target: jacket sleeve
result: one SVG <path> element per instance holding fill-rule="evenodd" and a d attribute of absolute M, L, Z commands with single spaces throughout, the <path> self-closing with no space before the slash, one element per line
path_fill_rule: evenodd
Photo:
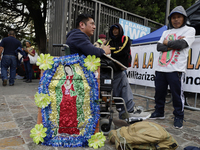
<path fill-rule="evenodd" d="M 95 47 L 90 41 L 89 39 L 87 40 L 86 40 L 82 38 L 81 39 L 80 37 L 79 42 L 75 43 L 77 44 L 77 48 L 79 48 L 82 52 L 84 54 L 87 56 L 88 55 L 94 55 L 98 57 L 101 57 L 105 52 L 103 49 Z"/>
<path fill-rule="evenodd" d="M 70 47 L 70 51 L 74 53 L 76 53 L 83 54 L 87 56 L 88 55 L 94 55 L 98 57 L 100 57 L 106 52 L 103 49 L 95 47 L 90 41 L 87 35 L 82 32 L 77 33 L 79 34 L 74 34 L 67 38 L 67 40 L 66 45 L 67 43 Z"/>
<path fill-rule="evenodd" d="M 163 44 L 158 42 L 157 45 L 157 51 L 166 52 L 168 48 L 167 46 Z"/>
<path fill-rule="evenodd" d="M 124 40 L 122 44 L 122 47 L 120 48 L 117 47 L 114 49 L 112 47 L 109 49 L 113 50 L 115 50 L 113 53 L 113 54 L 118 55 L 126 54 L 130 52 L 130 44 L 131 46 L 130 41 L 130 39 L 127 35 L 126 37 L 125 35 Z"/>
<path fill-rule="evenodd" d="M 188 47 L 188 46 L 187 42 L 183 39 L 179 39 L 181 40 L 169 41 L 168 42 L 167 47 L 172 48 L 177 50 L 181 50 L 187 47 Z"/>

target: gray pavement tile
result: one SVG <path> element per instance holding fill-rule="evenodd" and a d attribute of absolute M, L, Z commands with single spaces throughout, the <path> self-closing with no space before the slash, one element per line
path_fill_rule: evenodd
<path fill-rule="evenodd" d="M 198 136 L 192 135 L 187 133 L 183 133 L 181 137 L 189 141 L 195 142 L 196 143 L 200 145 L 200 137 Z"/>
<path fill-rule="evenodd" d="M 12 129 L 10 130 L 1 130 L 0 133 L 0 138 L 4 138 L 7 137 L 20 135 L 20 133 L 18 129 Z"/>
<path fill-rule="evenodd" d="M 19 129 L 22 130 L 30 128 L 33 128 L 37 122 L 30 116 L 28 116 L 24 118 L 18 118 L 15 120 L 18 125 Z"/>
<path fill-rule="evenodd" d="M 20 133 L 22 133 L 22 136 L 26 143 L 34 141 L 33 140 L 30 136 L 30 130 L 33 128 L 29 128 L 29 129 L 24 130 Z"/>
<path fill-rule="evenodd" d="M 183 133 L 182 130 L 176 129 L 172 127 L 167 128 L 165 129 L 170 133 L 174 135 L 181 135 Z"/>
<path fill-rule="evenodd" d="M 9 111 L 8 114 L 2 113 L 6 115 L 0 115 L 0 123 L 4 122 L 8 122 L 13 121 L 13 116 L 9 114 Z"/>
<path fill-rule="evenodd" d="M 17 113 L 13 115 L 13 118 L 17 119 L 16 118 L 26 117 L 30 115 L 26 113 Z"/>
<path fill-rule="evenodd" d="M 29 149 L 30 150 L 55 150 L 55 148 L 51 146 L 44 146 L 39 144 L 39 145 L 36 144 L 32 142 L 28 143 L 27 145 Z"/>

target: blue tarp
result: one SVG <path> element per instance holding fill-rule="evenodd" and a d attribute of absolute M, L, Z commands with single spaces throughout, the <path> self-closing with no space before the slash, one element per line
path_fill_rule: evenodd
<path fill-rule="evenodd" d="M 132 44 L 137 44 L 141 43 L 154 42 L 159 40 L 162 35 L 162 34 L 166 29 L 167 31 L 167 26 L 166 25 L 158 29 L 153 32 L 142 37 L 134 40 L 133 39 Z"/>

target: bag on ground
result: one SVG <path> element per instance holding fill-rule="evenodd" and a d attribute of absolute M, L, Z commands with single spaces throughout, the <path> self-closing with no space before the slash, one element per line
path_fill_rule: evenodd
<path fill-rule="evenodd" d="M 117 150 L 121 148 L 123 150 L 133 150 L 137 149 L 144 150 L 158 150 L 156 149 L 162 150 L 166 150 L 166 149 L 170 150 L 174 150 L 178 147 L 178 143 L 177 142 L 164 128 L 157 124 L 152 122 L 143 121 L 141 122 L 135 123 L 129 126 L 120 128 L 116 130 L 112 130 L 109 134 L 109 140 L 110 142 L 115 144 Z"/>

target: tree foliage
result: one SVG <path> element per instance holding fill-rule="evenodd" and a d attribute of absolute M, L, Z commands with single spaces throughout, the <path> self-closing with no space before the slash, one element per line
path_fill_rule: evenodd
<path fill-rule="evenodd" d="M 133 13 L 147 18 L 163 24 L 165 23 L 166 2 L 168 0 L 163 1 L 159 0 L 100 0 L 100 1 L 108 4 Z M 196 0 L 171 0 L 170 3 L 170 11 L 177 6 L 181 5 L 186 9 L 188 8 L 195 3 Z"/>
<path fill-rule="evenodd" d="M 21 38 L 25 36 L 25 34 L 34 34 L 31 32 L 34 32 L 36 38 L 35 39 L 37 44 L 40 51 L 41 52 L 45 53 L 46 49 L 46 38 L 45 25 L 47 6 L 47 0 L 0 0 L 0 26 L 1 36 L 6 36 L 8 31 L 12 29 L 16 31 L 20 37 L 17 38 Z M 30 26 L 32 25 L 34 26 L 34 30 L 29 31 L 25 30 L 28 25 Z"/>

